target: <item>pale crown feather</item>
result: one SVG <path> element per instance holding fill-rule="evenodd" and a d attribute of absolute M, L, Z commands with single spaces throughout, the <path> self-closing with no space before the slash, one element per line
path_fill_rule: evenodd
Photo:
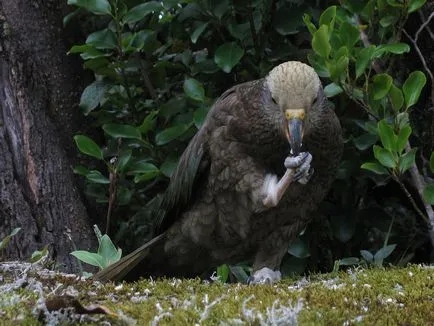
<path fill-rule="evenodd" d="M 266 79 L 267 84 L 271 92 L 273 98 L 283 110 L 292 109 L 307 109 L 310 107 L 317 96 L 321 83 L 318 76 L 313 68 L 301 62 L 295 61 L 289 61 L 284 63 L 283 63 L 271 70 Z"/>

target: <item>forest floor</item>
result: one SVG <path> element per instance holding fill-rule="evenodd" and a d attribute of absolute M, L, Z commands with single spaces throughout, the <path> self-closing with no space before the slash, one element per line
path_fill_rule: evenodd
<path fill-rule="evenodd" d="M 26 263 L 0 263 L 0 325 L 69 325 L 73 324 L 98 325 L 317 325 L 351 325 L 355 324 L 372 325 L 434 325 L 434 266 L 412 265 L 405 268 L 375 268 L 369 269 L 355 268 L 342 272 L 287 279 L 272 285 L 223 284 L 217 281 L 212 283 L 196 279 L 182 280 L 178 279 L 144 280 L 135 283 L 105 284 L 88 280 L 76 275 L 59 273 Z"/>

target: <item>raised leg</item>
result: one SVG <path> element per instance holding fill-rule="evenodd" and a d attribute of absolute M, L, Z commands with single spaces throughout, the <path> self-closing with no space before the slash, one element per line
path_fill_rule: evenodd
<path fill-rule="evenodd" d="M 264 196 L 263 203 L 265 207 L 273 207 L 277 206 L 286 190 L 291 183 L 295 181 L 305 184 L 308 182 L 313 173 L 313 169 L 310 169 L 310 164 L 312 160 L 312 155 L 307 152 L 303 152 L 294 157 L 290 156 L 286 158 L 284 164 L 287 169 L 283 177 L 278 182 L 277 176 L 271 174 L 266 176 L 263 187 L 263 194 Z"/>

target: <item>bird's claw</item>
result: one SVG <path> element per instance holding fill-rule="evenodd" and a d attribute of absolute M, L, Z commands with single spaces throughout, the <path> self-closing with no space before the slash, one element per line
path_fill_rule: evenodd
<path fill-rule="evenodd" d="M 298 155 L 294 157 L 290 156 L 286 158 L 284 164 L 287 169 L 294 169 L 295 171 L 293 178 L 293 181 L 297 181 L 302 184 L 307 184 L 314 172 L 313 167 L 311 170 L 310 165 L 312 161 L 312 155 L 308 152 L 303 152 Z"/>
<path fill-rule="evenodd" d="M 247 283 L 250 285 L 251 284 L 271 284 L 280 280 L 281 280 L 281 272 L 277 270 L 278 271 L 274 271 L 269 268 L 265 267 L 259 270 L 258 270 L 251 276 L 247 279 Z"/>
<path fill-rule="evenodd" d="M 307 152 L 302 152 L 295 156 L 289 156 L 285 159 L 284 166 L 288 169 L 295 169 L 301 166 L 309 157 L 310 155 L 310 162 L 311 160 L 311 154 Z"/>

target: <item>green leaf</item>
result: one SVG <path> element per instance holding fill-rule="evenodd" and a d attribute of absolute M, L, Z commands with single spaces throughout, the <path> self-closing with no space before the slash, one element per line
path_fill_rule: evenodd
<path fill-rule="evenodd" d="M 116 262 L 120 259 L 122 254 L 122 250 L 121 249 L 117 249 L 107 234 L 104 234 L 101 238 L 97 254 L 101 256 L 103 258 L 104 262 L 104 268 Z"/>
<path fill-rule="evenodd" d="M 193 78 L 189 78 L 184 81 L 184 83 L 183 88 L 186 95 L 190 98 L 197 101 L 202 102 L 205 100 L 205 92 L 202 84 L 197 80 Z"/>
<path fill-rule="evenodd" d="M 218 47 L 215 53 L 214 60 L 217 65 L 226 73 L 230 73 L 233 68 L 239 63 L 244 54 L 244 49 L 238 46 L 234 41 L 230 43 L 226 43 Z"/>
<path fill-rule="evenodd" d="M 31 263 L 35 263 L 46 257 L 48 254 L 48 247 L 47 245 L 41 250 L 37 250 L 32 253 L 30 260 Z"/>
<path fill-rule="evenodd" d="M 391 87 L 393 80 L 391 76 L 387 74 L 383 73 L 384 74 L 377 74 L 373 79 L 372 89 L 373 93 L 374 100 L 379 100 L 385 97 L 388 93 Z"/>
<path fill-rule="evenodd" d="M 374 257 L 372 253 L 366 250 L 360 250 L 360 253 L 364 260 L 365 259 L 367 262 L 372 263 L 373 263 L 374 259 Z"/>
<path fill-rule="evenodd" d="M 336 14 L 336 6 L 332 6 L 328 8 L 321 14 L 319 21 L 320 28 L 324 25 L 328 27 L 328 31 L 331 33 L 333 31 L 334 27 L 335 20 Z"/>
<path fill-rule="evenodd" d="M 88 36 L 86 40 L 86 44 L 91 45 L 98 49 L 113 49 L 117 47 L 116 35 L 109 29 L 107 28 L 93 33 Z"/>
<path fill-rule="evenodd" d="M 111 15 L 111 8 L 110 3 L 106 0 L 68 0 L 67 3 L 69 5 L 73 5 L 84 8 L 85 9 L 97 15 Z"/>
<path fill-rule="evenodd" d="M 391 244 L 393 245 L 388 245 L 378 250 L 374 256 L 374 263 L 377 265 L 381 266 L 384 259 L 385 259 L 390 256 L 390 255 L 395 249 L 397 245 L 395 244 Z"/>
<path fill-rule="evenodd" d="M 64 17 L 63 20 L 63 27 L 66 27 L 72 19 L 80 13 L 81 9 L 79 8 L 71 12 Z"/>
<path fill-rule="evenodd" d="M 392 153 L 385 149 L 379 146 L 376 145 L 373 147 L 374 151 L 374 157 L 384 166 L 390 168 L 394 168 L 396 167 L 396 163 L 392 154 Z"/>
<path fill-rule="evenodd" d="M 382 17 L 379 22 L 381 26 L 385 28 L 386 27 L 390 26 L 394 24 L 399 20 L 399 16 L 395 15 L 388 15 L 383 17 Z"/>
<path fill-rule="evenodd" d="M 402 2 L 404 1 L 399 0 L 401 1 L 393 0 L 386 0 L 386 1 L 390 6 L 398 8 L 402 8 L 403 7 L 403 3 Z"/>
<path fill-rule="evenodd" d="M 88 51 L 90 49 L 94 49 L 94 47 L 90 45 L 84 44 L 82 45 L 76 45 L 72 46 L 70 50 L 66 53 L 69 55 L 70 54 L 82 53 Z"/>
<path fill-rule="evenodd" d="M 434 205 L 434 184 L 430 184 L 425 187 L 423 195 L 424 196 L 424 200 L 431 205 Z"/>
<path fill-rule="evenodd" d="M 132 166 L 129 167 L 128 174 L 130 175 L 142 173 L 148 173 L 146 172 L 158 170 L 158 168 L 153 164 L 143 160 L 140 161 L 137 161 L 130 165 Z"/>
<path fill-rule="evenodd" d="M 342 266 L 347 266 L 356 265 L 360 263 L 360 262 L 359 258 L 355 257 L 347 257 L 339 260 L 339 265 Z"/>
<path fill-rule="evenodd" d="M 305 13 L 303 16 L 303 20 L 311 35 L 313 35 L 317 30 L 317 29 L 313 23 L 311 21 L 311 16 Z"/>
<path fill-rule="evenodd" d="M 21 229 L 19 226 L 18 228 L 14 228 L 9 235 L 5 236 L 0 242 L 0 250 L 6 248 L 10 241 L 12 237 L 16 235 Z"/>
<path fill-rule="evenodd" d="M 388 53 L 399 54 L 407 53 L 411 50 L 410 49 L 409 45 L 405 43 L 397 43 L 393 44 L 389 44 L 379 45 L 376 49 L 374 55 L 374 57 L 381 57 L 384 53 Z"/>
<path fill-rule="evenodd" d="M 242 267 L 244 266 L 234 265 L 236 266 L 230 265 L 232 266 L 229 266 L 231 273 L 233 274 L 237 281 L 244 284 L 247 283 L 248 278 L 248 274 L 246 272 L 245 268 Z"/>
<path fill-rule="evenodd" d="M 93 140 L 86 136 L 82 135 L 75 135 L 74 139 L 79 150 L 83 153 L 90 156 L 94 157 L 98 159 L 103 159 L 103 153 L 101 149 Z"/>
<path fill-rule="evenodd" d="M 368 66 L 372 59 L 376 48 L 374 45 L 372 45 L 359 51 L 356 61 L 355 65 L 356 71 L 356 78 L 360 77 L 364 72 Z"/>
<path fill-rule="evenodd" d="M 225 283 L 227 282 L 229 275 L 230 270 L 228 265 L 226 264 L 224 264 L 217 267 L 217 275 L 219 278 L 220 282 Z"/>
<path fill-rule="evenodd" d="M 155 140 L 157 145 L 164 145 L 179 137 L 183 134 L 190 128 L 190 124 L 179 124 L 179 125 L 172 127 L 166 129 L 157 134 Z"/>
<path fill-rule="evenodd" d="M 327 66 L 330 73 L 330 78 L 334 81 L 342 81 L 346 79 L 346 72 L 348 68 L 349 61 L 348 52 L 347 48 L 345 46 L 340 49 L 340 50 L 344 50 L 342 54 L 333 62 L 329 62 Z"/>
<path fill-rule="evenodd" d="M 102 233 L 99 228 L 97 224 L 94 224 L 93 227 L 95 235 L 97 238 L 99 245 L 100 245 L 102 237 L 103 236 Z"/>
<path fill-rule="evenodd" d="M 396 115 L 396 122 L 398 126 L 398 129 L 401 129 L 408 125 L 409 125 L 409 116 L 408 112 L 401 112 Z"/>
<path fill-rule="evenodd" d="M 330 98 L 335 96 L 343 92 L 343 90 L 340 86 L 335 83 L 330 83 L 324 88 L 324 92 L 327 97 Z"/>
<path fill-rule="evenodd" d="M 370 133 L 365 133 L 358 137 L 353 140 L 355 145 L 357 149 L 362 151 L 372 147 L 376 142 L 377 140 L 377 135 L 374 135 Z"/>
<path fill-rule="evenodd" d="M 312 47 L 315 52 L 320 56 L 324 58 L 328 58 L 331 51 L 331 47 L 329 41 L 329 31 L 327 25 L 322 25 L 318 30 L 313 36 L 312 41 Z"/>
<path fill-rule="evenodd" d="M 137 183 L 151 180 L 158 176 L 160 173 L 160 172 L 155 166 L 155 169 L 144 172 L 135 176 L 134 178 L 134 182 Z"/>
<path fill-rule="evenodd" d="M 168 155 L 162 165 L 160 166 L 160 170 L 162 174 L 169 178 L 171 177 L 177 166 L 178 165 L 179 157 L 174 155 Z"/>
<path fill-rule="evenodd" d="M 143 3 L 136 6 L 130 9 L 126 15 L 125 14 L 124 21 L 126 23 L 135 23 L 141 20 L 149 14 L 157 11 L 161 11 L 163 8 L 160 2 L 154 1 L 148 1 L 150 2 Z"/>
<path fill-rule="evenodd" d="M 94 81 L 93 83 L 86 87 L 81 96 L 79 105 L 85 115 L 89 114 L 92 111 L 99 105 L 105 94 L 106 87 L 106 83 L 102 81 Z"/>
<path fill-rule="evenodd" d="M 100 171 L 96 170 L 91 170 L 86 176 L 87 179 L 92 182 L 98 184 L 110 184 L 110 180 L 101 173 Z"/>
<path fill-rule="evenodd" d="M 80 250 L 71 252 L 71 256 L 72 255 L 81 261 L 82 261 L 88 264 L 99 267 L 101 269 L 105 268 L 104 267 L 104 262 L 103 257 L 96 253 L 92 253 L 87 251 Z"/>
<path fill-rule="evenodd" d="M 406 106 L 408 108 L 415 104 L 418 100 L 422 90 L 426 83 L 426 78 L 424 74 L 420 71 L 413 71 L 404 83 L 403 88 L 404 97 Z"/>
<path fill-rule="evenodd" d="M 399 158 L 399 167 L 400 173 L 403 173 L 409 169 L 415 162 L 415 156 L 417 149 L 418 148 L 413 148 L 408 152 L 407 152 Z"/>
<path fill-rule="evenodd" d="M 388 175 L 389 173 L 389 171 L 384 167 L 378 163 L 374 162 L 370 162 L 362 164 L 361 168 L 365 169 L 380 175 Z"/>
<path fill-rule="evenodd" d="M 120 155 L 118 160 L 117 163 L 116 168 L 117 172 L 123 172 L 124 169 L 130 160 L 132 155 L 132 151 L 131 150 L 127 150 Z"/>
<path fill-rule="evenodd" d="M 393 84 L 392 83 L 389 93 L 390 99 L 392 106 L 395 111 L 399 111 L 403 105 L 404 101 L 404 97 L 402 91 L 397 87 Z"/>
<path fill-rule="evenodd" d="M 399 133 L 396 146 L 397 148 L 397 152 L 400 153 L 404 150 L 407 143 L 410 135 L 411 135 L 412 129 L 409 125 L 407 125 L 402 128 L 401 129 Z"/>
<path fill-rule="evenodd" d="M 392 126 L 390 126 L 383 118 L 378 124 L 378 133 L 380 137 L 380 139 L 384 148 L 389 151 L 395 151 L 396 149 L 397 137 L 394 133 Z"/>
<path fill-rule="evenodd" d="M 190 37 L 193 44 L 196 44 L 197 41 L 202 34 L 205 30 L 209 24 L 209 22 L 202 22 L 202 23 L 198 25 L 191 35 Z"/>
<path fill-rule="evenodd" d="M 310 256 L 310 254 L 308 246 L 306 242 L 304 241 L 299 237 L 297 237 L 290 245 L 288 249 L 288 253 L 298 258 L 306 258 Z"/>
<path fill-rule="evenodd" d="M 360 33 L 357 27 L 345 21 L 341 24 L 339 31 L 340 37 L 341 39 L 349 49 L 352 49 L 357 42 L 359 41 L 360 37 Z"/>
<path fill-rule="evenodd" d="M 82 176 L 86 176 L 89 172 L 89 168 L 88 170 L 86 167 L 79 165 L 78 165 L 74 167 L 73 170 L 74 173 Z"/>
<path fill-rule="evenodd" d="M 409 0 L 408 5 L 408 13 L 411 13 L 416 11 L 420 8 L 425 4 L 426 0 Z"/>
<path fill-rule="evenodd" d="M 86 61 L 87 60 L 89 60 L 104 57 L 111 56 L 111 53 L 106 53 L 96 49 L 94 47 L 90 47 L 88 50 L 80 54 L 81 58 Z"/>
<path fill-rule="evenodd" d="M 138 129 L 130 125 L 126 125 L 111 123 L 107 124 L 103 124 L 102 128 L 106 133 L 112 137 L 116 138 L 120 138 L 141 139 L 141 135 Z"/>
<path fill-rule="evenodd" d="M 434 172 L 434 152 L 432 152 L 430 158 L 430 169 L 433 174 Z"/>
<path fill-rule="evenodd" d="M 202 125 L 203 124 L 208 113 L 208 108 L 203 107 L 198 109 L 194 112 L 193 120 L 196 127 L 197 128 L 199 129 Z"/>
<path fill-rule="evenodd" d="M 142 134 L 146 134 L 154 127 L 157 114 L 158 114 L 158 111 L 152 111 L 145 117 L 141 125 L 137 128 Z"/>

